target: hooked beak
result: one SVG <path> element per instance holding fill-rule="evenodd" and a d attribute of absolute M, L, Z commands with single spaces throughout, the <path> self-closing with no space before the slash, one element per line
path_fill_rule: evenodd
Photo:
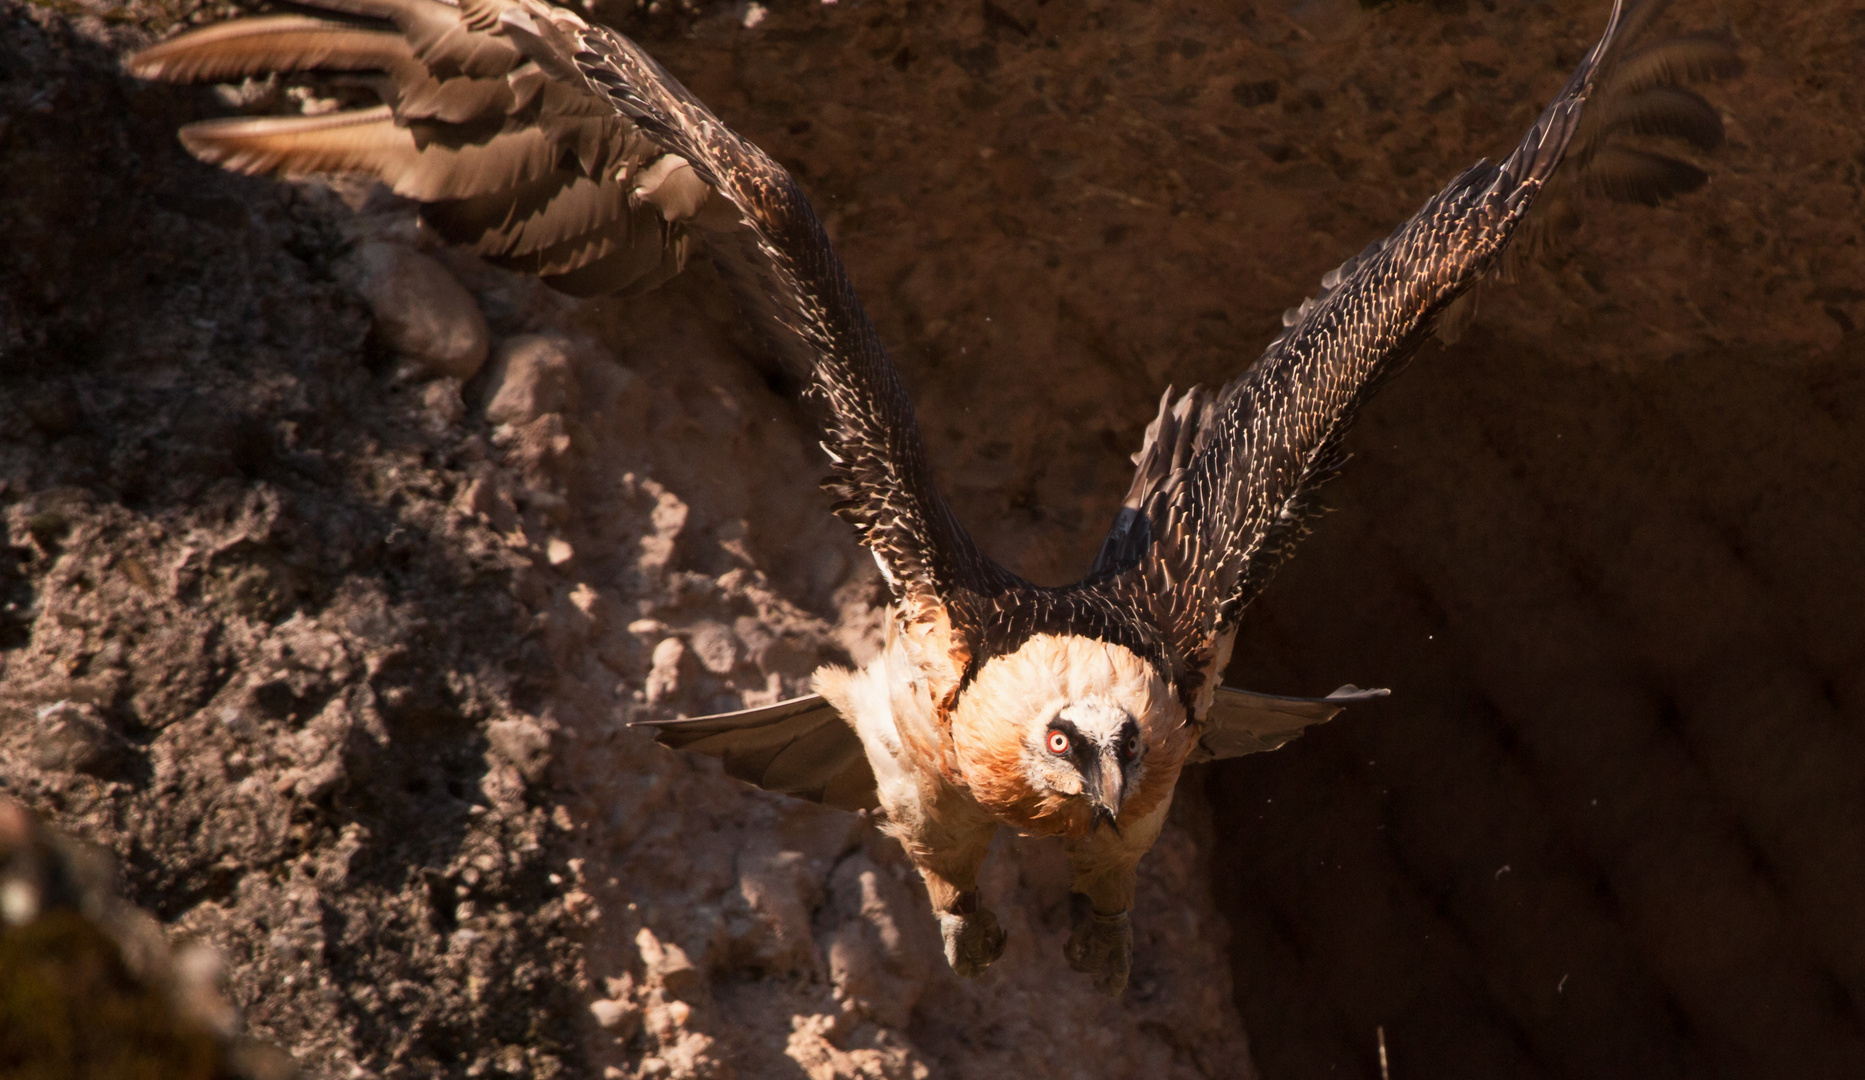
<path fill-rule="evenodd" d="M 1085 791 L 1093 804 L 1093 818 L 1095 826 L 1105 824 L 1120 836 L 1117 816 L 1123 799 L 1124 776 L 1119 763 L 1111 752 L 1100 755 L 1097 768 L 1093 770 Z"/>

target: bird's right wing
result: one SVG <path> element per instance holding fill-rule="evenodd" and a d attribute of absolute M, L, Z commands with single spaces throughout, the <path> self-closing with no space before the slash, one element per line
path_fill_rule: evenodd
<path fill-rule="evenodd" d="M 240 172 L 364 173 L 421 202 L 423 221 L 493 262 L 538 274 L 555 287 L 580 295 L 649 287 L 680 269 L 690 235 L 700 234 L 758 330 L 808 380 L 827 410 L 826 435 L 837 513 L 853 525 L 915 624 L 941 623 L 954 593 L 993 596 L 1023 583 L 980 553 L 935 487 L 908 396 L 813 209 L 786 170 L 723 124 L 634 42 L 540 0 L 305 0 L 346 20 L 291 15 L 241 19 L 181 35 L 129 58 L 132 73 L 175 81 L 221 81 L 276 72 L 335 71 L 374 90 L 384 103 L 375 108 L 286 117 L 234 118 L 189 125 L 181 137 L 196 155 Z"/>
<path fill-rule="evenodd" d="M 945 622 L 950 601 L 960 592 L 989 597 L 1025 584 L 985 556 L 955 519 L 932 479 L 908 392 L 890 360 L 816 214 L 792 177 L 763 151 L 724 125 L 637 45 L 609 29 L 559 17 L 560 10 L 528 0 L 502 17 L 514 36 L 530 38 L 530 55 L 573 67 L 614 110 L 683 159 L 738 214 L 731 226 L 707 231 L 707 248 L 761 333 L 810 378 L 813 394 L 827 407 L 825 448 L 833 465 L 826 487 L 839 497 L 833 510 L 855 528 L 913 623 Z M 966 643 L 953 640 L 957 665 L 962 668 Z"/>
<path fill-rule="evenodd" d="M 1720 146 L 1725 134 L 1720 113 L 1688 84 L 1731 77 L 1743 69 L 1734 44 L 1727 35 L 1713 31 L 1695 31 L 1641 41 L 1669 0 L 1644 0 L 1627 8 L 1613 38 L 1616 47 L 1596 58 L 1597 77 L 1563 159 L 1545 179 L 1528 213 L 1522 215 L 1493 269 L 1504 280 L 1512 279 L 1522 264 L 1555 255 L 1581 222 L 1586 202 L 1595 199 L 1651 205 L 1696 190 L 1708 182 L 1709 174 L 1694 164 L 1650 143 L 1654 139 L 1677 140 L 1702 153 Z M 1167 389 L 1154 422 L 1147 428 L 1130 489 L 1089 576 L 1103 576 L 1136 564 L 1152 540 L 1148 503 L 1181 479 L 1212 418 L 1212 397 L 1196 387 L 1182 397 Z M 1439 312 L 1434 332 L 1442 340 L 1453 343 L 1475 315 L 1479 290 L 1471 287 Z M 1379 245 L 1332 273 L 1329 280 L 1338 283 L 1351 277 Z M 1328 298 L 1325 293 L 1291 315 L 1307 314 Z"/>
<path fill-rule="evenodd" d="M 333 16 L 277 15 L 238 19 L 191 31 L 136 53 L 125 64 L 135 76 L 177 82 L 227 82 L 315 72 L 327 76 L 337 96 L 364 94 L 382 102 L 374 107 L 336 108 L 333 97 L 307 115 L 230 117 L 186 125 L 180 138 L 195 156 L 234 171 L 295 176 L 362 173 L 421 203 L 422 219 L 445 238 L 505 268 L 538 275 L 559 291 L 586 296 L 649 288 L 681 270 L 694 218 L 704 211 L 707 189 L 662 148 L 575 79 L 557 78 L 530 57 L 497 24 L 503 0 L 305 0 Z"/>

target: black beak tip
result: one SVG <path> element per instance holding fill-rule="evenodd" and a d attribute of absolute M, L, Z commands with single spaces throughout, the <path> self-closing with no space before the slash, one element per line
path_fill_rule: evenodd
<path fill-rule="evenodd" d="M 1111 829 L 1117 837 L 1122 835 L 1116 817 L 1112 811 L 1106 807 L 1097 805 L 1094 809 L 1094 822 L 1097 827 L 1103 825 Z"/>

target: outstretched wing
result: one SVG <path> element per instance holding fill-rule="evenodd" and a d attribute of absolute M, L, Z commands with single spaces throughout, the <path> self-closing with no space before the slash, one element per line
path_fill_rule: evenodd
<path fill-rule="evenodd" d="M 306 0 L 347 20 L 292 16 L 242 19 L 180 36 L 129 58 L 132 73 L 178 81 L 220 81 L 273 72 L 336 71 L 373 88 L 381 106 L 314 116 L 238 118 L 189 125 L 181 137 L 196 156 L 245 173 L 367 173 L 422 204 L 422 217 L 444 236 L 503 266 L 538 274 L 555 287 L 580 295 L 650 287 L 680 270 L 691 234 L 699 232 L 760 332 L 804 373 L 828 412 L 825 446 L 832 459 L 836 511 L 853 525 L 914 619 L 940 622 L 945 598 L 961 591 L 988 597 L 1023 583 L 981 555 L 934 487 L 909 399 L 814 212 L 792 178 L 768 156 L 722 124 L 676 80 L 626 38 L 538 0 Z"/>
<path fill-rule="evenodd" d="M 875 778 L 858 735 L 820 695 L 810 695 L 769 706 L 687 720 L 641 721 L 638 725 L 653 728 L 657 741 L 669 747 L 720 758 L 729 775 L 767 790 L 814 801 L 843 810 L 873 809 L 879 805 Z"/>
<path fill-rule="evenodd" d="M 1509 156 L 1499 164 L 1480 162 L 1460 175 L 1397 230 L 1323 278 L 1321 293 L 1285 315 L 1286 330 L 1246 372 L 1213 396 L 1196 389 L 1175 402 L 1168 397 L 1140 455 L 1134 488 L 1096 567 L 1103 580 L 1084 583 L 1087 588 L 1116 591 L 1149 611 L 1171 648 L 1181 693 L 1203 718 L 1227 660 L 1238 613 L 1283 559 L 1313 513 L 1315 488 L 1340 467 L 1342 437 L 1363 402 L 1420 346 L 1441 311 L 1491 267 L 1531 204 L 1563 159 L 1623 22 L 1618 0 L 1602 38 Z"/>
<path fill-rule="evenodd" d="M 612 107 L 680 157 L 738 214 L 732 226 L 707 233 L 707 248 L 758 328 L 778 350 L 810 375 L 813 393 L 828 407 L 824 447 L 833 462 L 829 489 L 840 498 L 833 509 L 853 526 L 914 621 L 943 621 L 949 599 L 962 592 L 989 597 L 1026 584 L 984 556 L 956 520 L 934 484 L 909 398 L 811 205 L 788 173 L 761 150 L 726 127 L 637 45 L 611 30 L 560 16 L 560 10 L 530 2 L 503 17 L 514 36 L 529 37 L 531 54 L 573 66 Z"/>

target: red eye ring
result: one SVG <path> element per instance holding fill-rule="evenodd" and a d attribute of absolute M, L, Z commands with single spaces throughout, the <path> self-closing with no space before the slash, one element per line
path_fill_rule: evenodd
<path fill-rule="evenodd" d="M 1047 742 L 1048 749 L 1055 755 L 1064 755 L 1069 752 L 1071 744 L 1069 737 L 1062 731 L 1056 730 L 1050 732 Z"/>

